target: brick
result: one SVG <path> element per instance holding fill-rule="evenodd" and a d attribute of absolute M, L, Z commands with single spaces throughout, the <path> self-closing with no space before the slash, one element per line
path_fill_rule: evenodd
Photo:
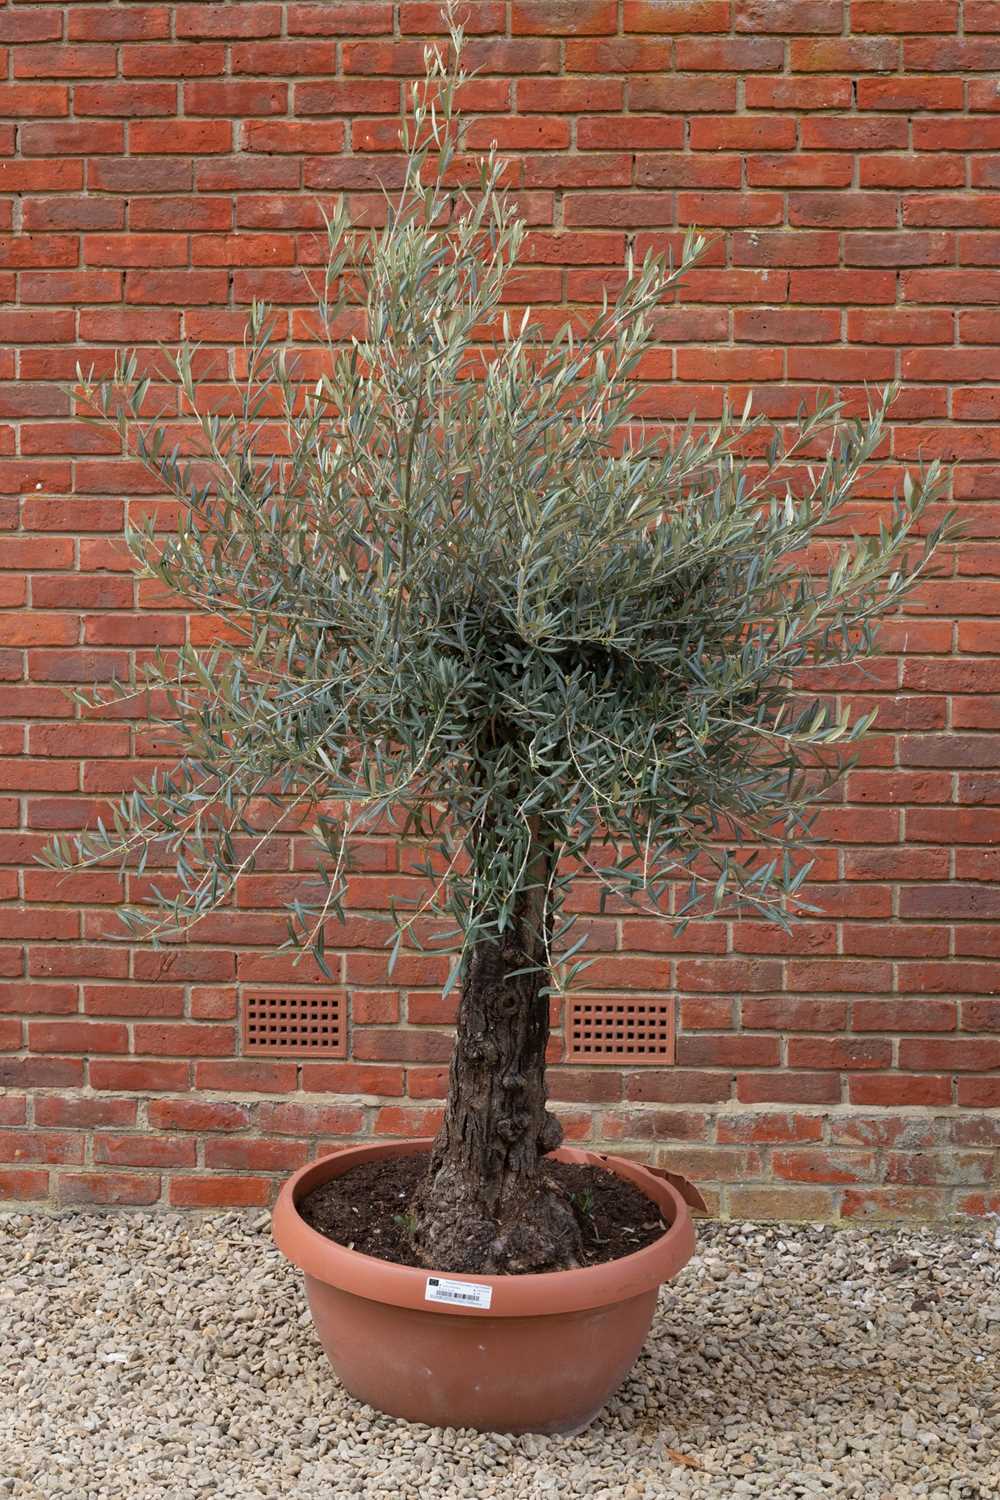
<path fill-rule="evenodd" d="M 192 1018 L 198 1020 L 226 1020 L 235 1018 L 237 1014 L 237 1001 L 235 991 L 228 987 L 198 986 L 192 988 L 190 995 L 190 1013 Z"/>
<path fill-rule="evenodd" d="M 405 1091 L 413 1100 L 432 1099 L 443 1099 L 447 1094 L 448 1070 L 445 1066 L 419 1066 L 405 1069 Z M 555 1100 L 584 1098 L 589 1100 L 591 1096 L 588 1092 L 563 1088 L 564 1076 L 554 1070 L 550 1075 L 550 1097 Z M 402 1095 L 404 1091 L 402 1083 L 394 1092 Z M 615 1097 L 620 1097 L 620 1085 Z"/>
<path fill-rule="evenodd" d="M 751 158 L 747 162 L 747 181 L 751 187 L 846 187 L 852 182 L 854 171 L 853 159 L 847 156 L 819 155 L 797 152 L 792 154 Z"/>
<path fill-rule="evenodd" d="M 908 0 L 852 0 L 851 13 L 851 27 L 858 33 L 874 32 L 879 33 L 945 33 L 954 31 L 958 17 L 958 0 L 924 0 L 916 7 Z"/>
<path fill-rule="evenodd" d="M 13 78 L 94 78 L 115 76 L 117 64 L 115 47 L 109 45 L 45 45 L 18 46 L 13 55 Z"/>
<path fill-rule="evenodd" d="M 734 318 L 734 331 L 738 339 L 752 342 L 797 344 L 806 343 L 825 343 L 834 341 L 839 333 L 839 315 L 831 311 L 808 311 L 791 308 L 737 309 Z"/>
<path fill-rule="evenodd" d="M 629 97 L 632 110 L 660 112 L 681 115 L 694 112 L 714 113 L 736 108 L 736 80 L 731 78 L 691 79 L 675 77 L 650 77 L 638 79 L 629 83 Z"/>
<path fill-rule="evenodd" d="M 903 201 L 903 225 L 922 227 L 945 226 L 996 227 L 1000 222 L 1000 209 L 996 195 L 985 194 L 971 198 L 967 195 L 955 194 L 950 195 L 929 193 L 918 197 L 908 198 Z"/>
<path fill-rule="evenodd" d="M 639 1141 L 682 1140 L 698 1142 L 707 1141 L 709 1116 L 704 1112 L 684 1112 L 673 1110 L 652 1112 L 647 1111 L 605 1112 L 602 1123 L 602 1136 L 611 1141 L 630 1140 Z"/>
<path fill-rule="evenodd" d="M 128 1059 L 108 1061 L 92 1057 L 89 1064 L 89 1079 L 92 1087 L 99 1090 L 104 1089 L 114 1092 L 134 1091 L 143 1093 L 148 1092 L 187 1089 L 189 1082 L 189 1065 L 183 1062 L 152 1062 Z"/>
<path fill-rule="evenodd" d="M 781 70 L 785 59 L 784 45 L 779 38 L 747 37 L 722 40 L 680 37 L 675 44 L 677 68 L 682 71 L 732 72 L 743 73 Z"/>
<path fill-rule="evenodd" d="M 837 234 L 827 231 L 797 233 L 793 238 L 782 232 L 765 232 L 751 234 L 739 232 L 731 237 L 733 262 L 736 266 L 772 267 L 832 265 L 838 262 L 840 239 Z M 773 301 L 781 298 L 763 298 Z"/>
<path fill-rule="evenodd" d="M 722 991 L 750 992 L 774 989 L 781 981 L 781 966 L 775 961 L 746 959 L 696 959 L 680 962 L 677 966 L 677 984 L 679 989 L 701 992 Z"/>
<path fill-rule="evenodd" d="M 181 1138 L 159 1137 L 147 1134 L 98 1134 L 93 1137 L 94 1164 L 116 1166 L 170 1168 L 196 1165 L 196 1146 L 194 1141 Z"/>
<path fill-rule="evenodd" d="M 373 1028 L 367 1028 L 355 1034 L 353 1050 L 354 1055 L 359 1061 L 414 1062 L 446 1061 L 452 1053 L 452 1037 L 442 1033 L 428 1031 L 414 1032 L 385 1030 Z"/>
<path fill-rule="evenodd" d="M 402 0 L 399 10 L 399 27 L 402 34 L 444 34 L 447 28 L 440 7 L 435 0 Z M 505 0 L 479 0 L 473 9 L 467 4 L 461 21 L 466 35 L 494 33 L 505 29 Z M 373 10 L 369 4 L 358 8 L 358 24 L 351 30 L 360 30 L 390 32 L 392 28 L 392 6 L 387 2 L 382 8 L 383 18 L 381 25 L 361 25 L 362 18 L 367 20 Z M 311 7 L 322 15 L 323 7 Z"/>
<path fill-rule="evenodd" d="M 128 1049 L 128 1031 L 126 1025 L 85 1021 L 58 1020 L 54 1021 L 32 1021 L 28 1026 L 29 1050 L 44 1053 L 125 1053 Z"/>
<path fill-rule="evenodd" d="M 0 84 L 0 115 L 11 115 L 31 120 L 41 117 L 55 117 L 69 113 L 69 89 L 63 84 Z"/>
<path fill-rule="evenodd" d="M 873 1153 L 860 1151 L 809 1149 L 795 1150 L 775 1150 L 772 1154 L 772 1170 L 777 1178 L 788 1181 L 829 1184 L 857 1183 L 870 1181 L 875 1173 L 875 1159 Z"/>
<path fill-rule="evenodd" d="M 495 144 L 502 151 L 566 150 L 570 143 L 570 126 L 567 120 L 545 116 L 530 116 L 503 120 L 493 117 L 469 123 L 464 141 L 470 150 L 485 151 Z"/>
<path fill-rule="evenodd" d="M 58 1201 L 64 1205 L 95 1205 L 148 1206 L 160 1199 L 160 1176 L 140 1175 L 102 1171 L 89 1173 L 59 1173 L 56 1190 Z"/>
<path fill-rule="evenodd" d="M 793 226 L 814 227 L 834 226 L 848 229 L 890 227 L 896 224 L 898 216 L 897 204 L 891 194 L 863 193 L 859 192 L 848 194 L 813 192 L 794 192 L 789 195 L 789 221 Z"/>
<path fill-rule="evenodd" d="M 518 38 L 508 41 L 491 39 L 487 42 L 473 40 L 467 44 L 468 68 L 488 74 L 516 75 L 521 74 L 555 73 L 559 69 L 560 43 L 554 39 L 547 38 Z M 356 65 L 369 59 L 361 52 L 365 44 L 356 44 L 357 50 L 352 50 L 352 44 L 345 44 L 345 72 L 360 71 L 367 72 L 396 71 L 395 67 L 382 69 L 377 63 L 382 59 L 376 58 L 376 66 L 360 67 Z M 585 43 L 570 43 L 566 45 L 588 45 Z"/>
<path fill-rule="evenodd" d="M 176 112 L 178 92 L 175 84 L 155 82 L 147 83 L 114 83 L 78 84 L 74 86 L 73 95 L 74 112 L 79 116 L 114 116 L 120 119 L 165 116 Z"/>
<path fill-rule="evenodd" d="M 136 120 L 129 126 L 129 150 L 136 155 L 165 155 L 178 154 L 186 157 L 209 154 L 226 153 L 232 149 L 233 130 L 230 122 L 222 120 L 165 121 L 153 120 Z"/>
<path fill-rule="evenodd" d="M 989 270 L 952 272 L 945 270 L 911 270 L 903 273 L 901 288 L 906 302 L 958 303 L 995 303 L 1000 292 L 1000 271 Z"/>
<path fill-rule="evenodd" d="M 520 113 L 538 111 L 547 114 L 554 111 L 565 111 L 579 114 L 591 111 L 613 111 L 621 109 L 624 101 L 624 83 L 619 79 L 577 79 L 525 78 L 518 81 L 517 103 Z M 623 121 L 589 121 L 595 134 L 600 135 L 601 124 L 613 127 Z M 584 145 L 580 137 L 584 121 L 577 120 L 577 144 Z"/>
<path fill-rule="evenodd" d="M 964 1108 L 1000 1108 L 1000 1077 L 981 1077 L 967 1076 L 957 1078 L 956 1091 L 957 1103 Z"/>
<path fill-rule="evenodd" d="M 964 16 L 964 24 L 966 32 L 1000 32 L 1000 7 L 997 0 L 968 0 Z"/>
<path fill-rule="evenodd" d="M 357 1135 L 363 1127 L 365 1116 L 363 1110 L 359 1107 L 340 1104 L 322 1105 L 311 1103 L 288 1102 L 275 1104 L 265 1103 L 259 1106 L 257 1124 L 266 1133 L 289 1134 L 300 1136 L 324 1136 Z"/>
<path fill-rule="evenodd" d="M 7 193 L 42 192 L 64 192 L 82 189 L 84 180 L 84 165 L 82 161 L 21 161 L 0 159 L 0 191 Z"/>
<path fill-rule="evenodd" d="M 735 0 L 734 27 L 739 32 L 774 34 L 840 34 L 843 21 L 843 0 Z"/>
<path fill-rule="evenodd" d="M 83 1135 L 52 1131 L 17 1131 L 8 1129 L 0 1131 L 0 1161 L 14 1163 L 78 1164 L 83 1162 Z"/>
<path fill-rule="evenodd" d="M 847 79 L 810 74 L 797 77 L 789 77 L 777 75 L 755 75 L 745 80 L 744 97 L 747 109 L 780 109 L 785 110 L 848 109 L 852 103 L 851 84 Z"/>
<path fill-rule="evenodd" d="M 147 1107 L 149 1122 L 154 1129 L 169 1131 L 189 1131 L 203 1132 L 243 1130 L 250 1124 L 250 1110 L 248 1106 L 228 1102 L 194 1099 L 151 1099 Z"/>
<path fill-rule="evenodd" d="M 890 78 L 868 77 L 859 79 L 857 85 L 858 107 L 863 110 L 901 110 L 907 112 L 941 110 L 961 110 L 964 100 L 964 88 L 961 79 L 947 79 L 934 76 L 922 77 L 901 77 Z"/>
<path fill-rule="evenodd" d="M 884 1069 L 890 1067 L 892 1060 L 892 1044 L 887 1040 L 874 1040 L 818 1038 L 793 1038 L 788 1041 L 788 1066 L 812 1069 L 834 1068 L 842 1071 L 860 1068 Z"/>
<path fill-rule="evenodd" d="M 987 1072 L 1000 1067 L 1000 1038 L 988 1039 L 926 1039 L 904 1038 L 899 1045 L 899 1065 L 903 1069 Z"/>
<path fill-rule="evenodd" d="M 0 18 L 0 43 L 49 41 L 61 39 L 63 18 L 62 13 L 54 8 L 50 9 L 33 8 L 20 14 L 5 12 Z"/>
<path fill-rule="evenodd" d="M 137 1102 L 129 1099 L 48 1095 L 39 1095 L 34 1102 L 35 1123 L 39 1126 L 90 1129 L 94 1127 L 122 1127 L 135 1125 L 137 1116 Z"/>
<path fill-rule="evenodd" d="M 761 151 L 785 151 L 795 146 L 797 132 L 796 121 L 791 117 L 762 116 L 718 118 L 699 117 L 691 121 L 689 137 L 691 148 L 696 151 L 703 151 L 727 149 Z"/>
<path fill-rule="evenodd" d="M 738 1180 L 759 1175 L 762 1169 L 761 1153 L 750 1150 L 685 1145 L 678 1147 L 658 1147 L 654 1152 L 655 1164 L 675 1172 L 680 1172 L 696 1181 Z"/>
<path fill-rule="evenodd" d="M 870 960 L 859 961 L 846 959 L 836 960 L 790 961 L 785 967 L 785 981 L 787 989 L 793 992 L 840 993 L 879 992 L 891 987 L 892 971 L 888 963 L 880 964 Z"/>
<path fill-rule="evenodd" d="M 902 1105 L 921 1106 L 946 1106 L 952 1102 L 952 1085 L 950 1077 L 900 1074 L 889 1075 L 881 1074 L 851 1076 L 848 1081 L 848 1092 L 851 1103 L 863 1106 L 897 1107 Z"/>
<path fill-rule="evenodd" d="M 192 1208 L 257 1207 L 268 1206 L 273 1195 L 273 1185 L 268 1178 L 245 1176 L 227 1176 L 216 1174 L 192 1177 L 175 1177 L 170 1180 L 168 1190 L 169 1202 L 172 1207 Z"/>
<path fill-rule="evenodd" d="M 226 61 L 226 48 L 224 44 L 183 42 L 175 44 L 125 44 L 120 49 L 122 75 L 126 77 L 183 78 L 222 75 Z"/>
<path fill-rule="evenodd" d="M 717 1125 L 717 1139 L 722 1143 L 780 1144 L 791 1142 L 819 1142 L 823 1136 L 824 1122 L 819 1116 L 786 1113 L 766 1114 L 753 1113 L 719 1117 Z"/>
<path fill-rule="evenodd" d="M 960 1215 L 975 1215 L 996 1214 L 1000 1205 L 1000 1194 L 976 1192 L 971 1194 L 962 1194 L 957 1197 L 955 1204 L 955 1212 Z"/>
<path fill-rule="evenodd" d="M 923 1001 L 869 1000 L 856 1002 L 852 1008 L 853 1029 L 860 1032 L 953 1031 L 957 1024 L 957 1006 L 949 1001 Z"/>
<path fill-rule="evenodd" d="M 296 1065 L 290 1062 L 213 1061 L 195 1063 L 194 1080 L 196 1089 L 215 1090 L 237 1093 L 275 1092 L 287 1092 L 294 1088 L 296 1079 Z"/>
<path fill-rule="evenodd" d="M 756 1067 L 776 1067 L 780 1061 L 780 1044 L 779 1039 L 761 1035 L 701 1035 L 678 1036 L 676 1047 L 677 1062 L 683 1066 L 696 1067 L 730 1067 L 741 1069 Z"/>
<path fill-rule="evenodd" d="M 353 1063 L 320 1063 L 306 1062 L 302 1069 L 302 1087 L 307 1092 L 340 1094 L 383 1095 L 395 1096 L 404 1093 L 404 1070 L 400 1067 Z"/>
<path fill-rule="evenodd" d="M 293 3 L 286 6 L 286 23 L 289 35 L 355 35 L 388 33 L 392 31 L 393 7 L 390 0 L 342 0 L 336 7 L 317 3 Z"/>
<path fill-rule="evenodd" d="M 1000 999 L 996 998 L 963 1001 L 961 1008 L 961 1021 L 962 1029 L 970 1031 L 987 1031 L 992 1033 L 1000 1030 Z"/>
<path fill-rule="evenodd" d="M 439 1128 L 443 1111 L 434 1107 L 415 1108 L 392 1105 L 381 1108 L 376 1114 L 374 1129 L 376 1135 L 406 1138 L 423 1137 L 433 1137 Z"/>
<path fill-rule="evenodd" d="M 818 151 L 832 150 L 857 152 L 881 150 L 905 150 L 909 144 L 908 122 L 894 115 L 878 116 L 868 114 L 863 117 L 845 118 L 822 116 L 807 118 L 802 121 L 800 129 L 802 149 Z"/>
<path fill-rule="evenodd" d="M 625 1097 L 631 1101 L 686 1104 L 719 1102 L 730 1098 L 731 1084 L 729 1075 L 721 1072 L 673 1070 L 661 1071 L 650 1068 L 639 1070 L 625 1075 Z"/>
<path fill-rule="evenodd" d="M 89 8 L 72 10 L 67 15 L 67 38 L 72 41 L 111 41 L 163 39 L 170 36 L 171 15 L 167 5 L 131 7 L 127 10 Z"/>
<path fill-rule="evenodd" d="M 566 35 L 573 36 L 611 34 L 617 30 L 617 0 L 512 0 L 511 13 L 511 30 L 513 35 Z"/>
<path fill-rule="evenodd" d="M 293 1170 L 304 1164 L 308 1154 L 305 1141 L 296 1140 L 271 1140 L 238 1136 L 214 1136 L 206 1139 L 204 1145 L 204 1158 L 206 1167 L 274 1172 Z"/>
<path fill-rule="evenodd" d="M 40 1089 L 49 1088 L 71 1088 L 83 1085 L 85 1068 L 82 1059 L 63 1057 L 0 1057 L 0 1087 Z"/>
<path fill-rule="evenodd" d="M 577 1066 L 563 1069 L 553 1068 L 548 1075 L 549 1098 L 562 1102 L 611 1103 L 619 1101 L 622 1097 L 624 1080 L 619 1070 L 602 1068 L 587 1070 Z M 444 1097 L 447 1089 L 447 1075 L 444 1069 L 420 1078 L 416 1070 L 410 1069 L 407 1076 L 408 1090 L 412 1097 Z"/>
<path fill-rule="evenodd" d="M 810 1104 L 830 1104 L 840 1102 L 841 1088 L 838 1076 L 833 1073 L 812 1073 L 787 1071 L 765 1074 L 741 1073 L 736 1082 L 736 1097 L 741 1103 Z"/>
<path fill-rule="evenodd" d="M 400 84 L 394 80 L 332 79 L 321 82 L 301 82 L 294 85 L 295 115 L 300 116 L 338 114 L 353 115 L 381 113 L 397 114 L 400 102 Z M 244 114 L 272 113 L 258 109 L 241 109 L 233 112 Z M 247 88 L 247 84 L 212 85 L 213 88 Z M 206 113 L 217 113 L 218 109 L 210 109 Z M 273 85 L 253 85 L 268 88 Z"/>
<path fill-rule="evenodd" d="M 768 1220 L 779 1222 L 822 1222 L 830 1219 L 833 1211 L 833 1201 L 830 1191 L 821 1188 L 789 1186 L 732 1186 L 727 1189 L 727 1203 L 730 1216 L 735 1219 Z"/>
<path fill-rule="evenodd" d="M 739 186 L 740 174 L 740 160 L 734 155 L 718 156 L 708 159 L 686 153 L 667 154 L 659 153 L 655 155 L 637 157 L 635 164 L 636 181 L 640 186 L 659 187 L 717 188 L 734 188 Z M 623 168 L 619 181 L 626 182 L 630 180 L 631 172 L 626 176 Z M 588 158 L 583 160 L 584 168 L 590 164 Z"/>
<path fill-rule="evenodd" d="M 899 64 L 900 44 L 893 36 L 863 37 L 850 38 L 812 37 L 792 40 L 788 47 L 790 67 L 793 73 L 834 73 L 895 72 Z"/>
<path fill-rule="evenodd" d="M 740 1010 L 743 1027 L 752 1030 L 803 1031 L 833 1031 L 845 1028 L 848 1015 L 848 1001 L 811 998 L 804 1000 L 786 996 L 765 999 L 747 998 L 742 1001 Z"/>
<path fill-rule="evenodd" d="M 43 1170 L 19 1169 L 0 1169 L 0 1200 L 42 1201 L 48 1197 L 49 1174 Z"/>
<path fill-rule="evenodd" d="M 731 1000 L 719 998 L 688 1000 L 681 1000 L 680 1011 L 681 1028 L 686 1031 L 726 1029 L 732 1026 L 734 1006 Z"/>
<path fill-rule="evenodd" d="M 176 34 L 178 38 L 230 38 L 265 37 L 279 35 L 281 31 L 282 7 L 276 4 L 241 3 L 216 5 L 208 8 L 179 7 L 176 17 Z"/>
<path fill-rule="evenodd" d="M 247 120 L 242 127 L 242 142 L 244 150 L 262 153 L 302 153 L 307 150 L 312 153 L 327 152 L 336 154 L 343 150 L 345 139 L 345 127 L 341 121 L 325 121 L 320 125 L 312 121 Z M 356 150 L 373 149 L 355 133 L 352 138 Z M 398 142 L 398 128 L 393 121 L 391 129 L 395 130 Z"/>
<path fill-rule="evenodd" d="M 27 1117 L 27 1098 L 13 1095 L 0 1096 L 0 1125 L 23 1125 Z"/>
<path fill-rule="evenodd" d="M 942 1123 L 934 1120 L 910 1116 L 873 1115 L 856 1115 L 830 1120 L 830 1139 L 833 1144 L 859 1145 L 877 1148 L 891 1147 L 901 1150 L 911 1151 L 924 1150 L 937 1144 L 942 1137 Z"/>
<path fill-rule="evenodd" d="M 841 1212 L 844 1218 L 877 1221 L 904 1218 L 911 1218 L 918 1221 L 942 1217 L 945 1202 L 942 1191 L 923 1188 L 886 1187 L 882 1188 L 846 1188 L 841 1199 Z"/>
<path fill-rule="evenodd" d="M 134 1027 L 134 1051 L 153 1055 L 207 1057 L 231 1055 L 236 1040 L 233 1027 L 203 1023 L 189 1025 L 173 1022 L 161 1024 L 137 1023 Z"/>
<path fill-rule="evenodd" d="M 887 1184 L 910 1184 L 918 1186 L 932 1186 L 938 1184 L 989 1185 L 993 1179 L 992 1165 L 994 1157 L 990 1151 L 959 1151 L 949 1150 L 936 1152 L 891 1152 L 886 1154 L 884 1179 Z"/>

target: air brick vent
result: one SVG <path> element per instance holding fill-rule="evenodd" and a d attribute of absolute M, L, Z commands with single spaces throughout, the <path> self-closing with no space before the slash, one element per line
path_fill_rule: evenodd
<path fill-rule="evenodd" d="M 245 1054 L 321 1054 L 337 1056 L 346 1056 L 346 1001 L 342 991 L 292 991 L 283 989 L 269 992 L 257 991 L 243 996 L 243 1050 Z"/>
<path fill-rule="evenodd" d="M 566 1061 L 594 1064 L 661 1064 L 674 1062 L 674 1015 L 673 1000 L 663 997 L 609 999 L 583 996 L 570 998 L 566 1004 Z"/>

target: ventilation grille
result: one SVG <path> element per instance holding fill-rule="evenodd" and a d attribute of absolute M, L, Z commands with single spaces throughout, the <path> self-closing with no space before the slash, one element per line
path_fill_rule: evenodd
<path fill-rule="evenodd" d="M 268 993 L 258 992 L 245 995 L 243 1001 L 243 1052 L 250 1054 L 304 1053 L 346 1056 L 346 1008 L 342 992 L 280 990 Z"/>
<path fill-rule="evenodd" d="M 596 1064 L 660 1064 L 673 1062 L 674 1057 L 674 1012 L 672 999 L 662 997 L 610 999 L 579 997 L 568 999 L 566 1016 L 566 1061 Z"/>

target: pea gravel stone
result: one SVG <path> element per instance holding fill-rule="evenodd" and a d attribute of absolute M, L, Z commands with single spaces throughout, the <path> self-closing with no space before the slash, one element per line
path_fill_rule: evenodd
<path fill-rule="evenodd" d="M 576 1438 L 509 1437 L 420 1427 L 387 1418 L 349 1399 L 332 1376 L 312 1333 L 299 1275 L 271 1246 L 266 1215 L 78 1214 L 50 1217 L 13 1214 L 0 1219 L 0 1497 L 72 1496 L 76 1500 L 290 1497 L 294 1500 L 434 1500 L 438 1497 L 613 1500 L 738 1499 L 1000 1500 L 1000 1255 L 991 1233 L 704 1224 L 696 1259 L 662 1295 L 656 1323 L 641 1362 L 599 1420 Z"/>

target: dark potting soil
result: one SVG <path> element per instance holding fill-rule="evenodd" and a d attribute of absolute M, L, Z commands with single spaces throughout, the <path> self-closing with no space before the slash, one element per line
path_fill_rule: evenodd
<path fill-rule="evenodd" d="M 410 1243 L 409 1203 L 428 1165 L 425 1154 L 387 1158 L 361 1164 L 313 1189 L 298 1202 L 299 1213 L 308 1225 L 328 1238 L 357 1251 L 398 1264 L 412 1265 L 416 1262 Z M 579 1223 L 584 1247 L 583 1266 L 614 1260 L 649 1245 L 666 1231 L 658 1207 L 635 1186 L 600 1166 L 551 1162 L 544 1169 L 569 1198 Z M 477 1274 L 479 1266 L 440 1266 L 439 1270 Z"/>

